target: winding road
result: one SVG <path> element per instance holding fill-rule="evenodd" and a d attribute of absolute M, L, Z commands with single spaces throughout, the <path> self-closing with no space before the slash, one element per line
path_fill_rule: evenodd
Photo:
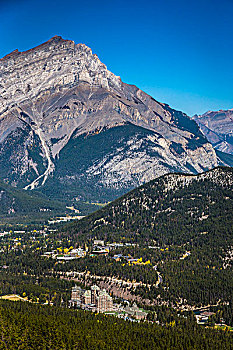
<path fill-rule="evenodd" d="M 159 284 L 161 284 L 163 280 L 161 275 L 160 274 L 159 270 L 158 272 L 157 269 L 157 265 L 153 266 L 153 269 L 157 272 L 158 278 L 157 282 L 156 283 L 156 288 L 158 288 Z"/>

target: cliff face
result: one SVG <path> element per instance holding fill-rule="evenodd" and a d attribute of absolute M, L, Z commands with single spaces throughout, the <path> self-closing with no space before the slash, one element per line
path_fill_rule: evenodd
<path fill-rule="evenodd" d="M 23 52 L 15 51 L 0 60 L 0 177 L 14 185 L 30 189 L 39 187 L 53 195 L 56 187 L 58 196 L 63 191 L 69 196 L 85 197 L 88 191 L 88 197 L 97 198 L 103 197 L 112 198 L 153 178 L 172 171 L 181 171 L 195 173 L 218 166 L 218 160 L 214 149 L 200 131 L 196 123 L 183 113 L 172 109 L 167 105 L 158 102 L 135 86 L 123 83 L 120 78 L 108 71 L 106 67 L 88 47 L 59 37 L 54 37 L 47 42 L 33 49 Z"/>
<path fill-rule="evenodd" d="M 212 144 L 213 144 L 214 148 L 220 151 L 231 154 L 233 155 L 233 109 L 229 109 L 231 110 L 210 111 L 202 115 L 195 115 L 193 118 L 197 123 L 203 133 Z"/>

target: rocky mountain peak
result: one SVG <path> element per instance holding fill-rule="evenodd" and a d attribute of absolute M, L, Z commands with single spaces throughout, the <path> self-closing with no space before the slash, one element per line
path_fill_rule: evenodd
<path fill-rule="evenodd" d="M 0 93 L 1 97 L 0 106 L 0 112 L 8 108 L 13 104 L 25 102 L 25 99 L 38 97 L 41 98 L 44 92 L 49 89 L 59 90 L 67 87 L 71 87 L 80 82 L 84 82 L 94 86 L 100 86 L 110 89 L 111 87 L 120 88 L 121 84 L 120 78 L 109 72 L 104 64 L 98 59 L 97 55 L 92 53 L 91 49 L 84 44 L 76 44 L 70 40 L 64 40 L 59 36 L 55 36 L 46 42 L 32 49 L 22 52 L 16 50 L 3 58 L 0 62 Z"/>
<path fill-rule="evenodd" d="M 203 135 L 195 122 L 182 112 L 174 110 L 166 104 L 159 102 L 135 86 L 123 83 L 119 77 L 110 72 L 86 44 L 76 44 L 70 40 L 65 40 L 59 36 L 55 36 L 43 44 L 24 52 L 15 51 L 0 61 L 0 176 L 12 184 L 29 189 L 44 185 L 49 178 L 64 184 L 81 184 L 85 181 L 93 186 L 113 190 L 117 195 L 160 175 L 176 170 L 194 173 L 213 168 L 218 165 L 218 159 L 212 146 Z M 10 151 L 9 168 L 4 165 Z M 72 161 L 64 165 L 71 156 Z M 60 180 L 56 180 L 56 171 L 58 175 Z M 76 187 L 72 194 L 79 191 Z"/>
<path fill-rule="evenodd" d="M 230 110 L 209 111 L 201 115 L 196 115 L 192 117 L 198 124 L 200 128 L 203 133 L 207 138 L 214 146 L 217 150 L 231 154 L 233 154 L 233 109 L 228 109 Z"/>
<path fill-rule="evenodd" d="M 59 45 L 61 43 L 67 42 L 71 42 L 73 41 L 63 39 L 61 36 L 55 36 L 53 37 L 47 41 L 35 47 L 28 50 L 22 52 L 17 49 L 0 59 L 0 61 L 4 61 L 6 67 L 7 63 L 13 63 L 10 61 L 13 57 L 15 59 L 19 56 L 23 55 L 24 57 L 28 55 L 29 52 L 34 53 L 38 51 L 39 50 L 41 50 L 46 47 L 50 47 Z"/>

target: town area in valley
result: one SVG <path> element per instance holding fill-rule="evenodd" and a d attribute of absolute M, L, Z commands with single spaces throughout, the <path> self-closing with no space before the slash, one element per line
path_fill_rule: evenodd
<path fill-rule="evenodd" d="M 96 239 L 76 243 L 67 237 L 61 236 L 59 227 L 50 224 L 37 226 L 19 225 L 15 227 L 6 227 L 0 232 L 1 268 L 1 300 L 21 301 L 66 307 L 72 309 L 81 309 L 92 312 L 103 313 L 134 322 L 141 321 L 155 322 L 162 325 L 164 321 L 164 314 L 169 313 L 172 320 L 193 314 L 198 324 L 209 327 L 219 327 L 223 329 L 231 329 L 222 316 L 224 304 L 220 301 L 214 305 L 189 304 L 186 300 L 173 301 L 162 297 L 162 290 L 165 294 L 168 288 L 163 275 L 160 271 L 160 266 L 175 260 L 180 261 L 191 258 L 192 253 L 186 246 L 182 247 L 160 246 L 155 242 L 147 245 L 126 241 L 112 242 Z M 152 291 L 156 291 L 151 298 Z M 37 261 L 36 266 L 33 261 Z"/>

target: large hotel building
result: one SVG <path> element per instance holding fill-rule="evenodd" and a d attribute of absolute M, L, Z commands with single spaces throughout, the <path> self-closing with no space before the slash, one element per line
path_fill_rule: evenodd
<path fill-rule="evenodd" d="M 102 290 L 96 285 L 91 286 L 91 290 L 84 290 L 79 287 L 75 285 L 72 289 L 70 304 L 70 305 L 80 307 L 85 309 L 89 309 L 93 311 L 101 312 L 112 311 L 113 306 L 113 302 L 112 298 L 107 292 L 105 289 Z"/>

